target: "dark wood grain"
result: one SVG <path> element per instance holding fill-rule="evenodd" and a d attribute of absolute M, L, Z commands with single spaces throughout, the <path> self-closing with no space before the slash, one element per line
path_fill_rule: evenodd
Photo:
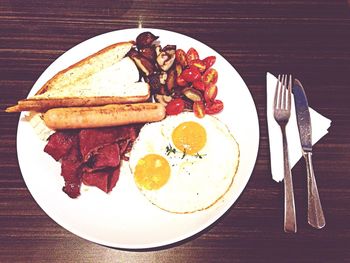
<path fill-rule="evenodd" d="M 42 211 L 30 195 L 22 178 L 17 159 L 16 148 L 16 133 L 19 114 L 0 113 L 0 262 L 233 262 L 350 262 L 350 191 L 349 187 L 350 177 L 350 5 L 347 0 L 283 1 L 202 1 L 121 1 L 106 0 L 102 1 L 37 1 L 0 0 L 0 108 L 4 109 L 26 96 L 37 79 L 47 66 L 68 49 L 84 40 L 99 34 L 114 30 L 137 27 L 141 21 L 143 27 L 153 27 L 176 31 L 198 39 L 221 53 L 238 71 L 246 82 L 257 106 L 261 137 L 257 162 L 250 181 L 236 204 L 213 226 L 192 238 L 170 247 L 148 251 L 127 251 L 108 248 L 84 240 L 72 234 L 55 223 Z M 266 121 L 266 103 L 265 78 L 267 70 L 273 73 L 289 72 L 301 79 L 308 92 L 310 106 L 333 121 L 328 134 L 314 147 L 314 165 L 328 226 L 322 230 L 314 230 L 306 224 L 306 197 L 305 164 L 300 160 L 293 169 L 299 231 L 295 236 L 283 233 L 283 185 L 272 182 L 269 167 L 269 148 Z"/>

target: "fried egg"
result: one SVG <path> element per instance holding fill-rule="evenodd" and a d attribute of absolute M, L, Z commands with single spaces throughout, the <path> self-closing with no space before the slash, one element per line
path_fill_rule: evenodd
<path fill-rule="evenodd" d="M 231 186 L 239 164 L 239 147 L 235 139 L 225 124 L 220 121 L 215 117 L 208 115 L 201 119 L 194 116 L 193 112 L 185 112 L 175 116 L 170 116 L 159 122 L 146 124 L 141 130 L 138 138 L 135 142 L 130 153 L 129 165 L 134 177 L 135 184 L 141 192 L 151 203 L 164 210 L 174 213 L 191 213 L 209 208 L 224 196 Z"/>

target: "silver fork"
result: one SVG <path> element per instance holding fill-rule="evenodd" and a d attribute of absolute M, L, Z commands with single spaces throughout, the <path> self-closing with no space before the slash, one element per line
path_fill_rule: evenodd
<path fill-rule="evenodd" d="M 291 74 L 288 81 L 288 75 L 278 75 L 278 79 L 275 92 L 274 103 L 274 117 L 276 121 L 279 125 L 281 129 L 283 141 L 284 170 L 284 197 L 285 195 L 284 204 L 284 231 L 287 232 L 297 233 L 296 217 L 294 195 L 292 176 L 290 167 L 289 162 L 288 149 L 288 145 L 286 135 L 286 126 L 289 120 L 291 112 L 291 101 L 292 79 Z"/>

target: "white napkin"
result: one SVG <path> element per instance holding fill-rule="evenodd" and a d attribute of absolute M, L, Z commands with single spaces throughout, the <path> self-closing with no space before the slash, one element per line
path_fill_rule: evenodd
<path fill-rule="evenodd" d="M 269 72 L 266 76 L 267 98 L 267 117 L 269 140 L 270 148 L 271 168 L 272 178 L 277 182 L 281 182 L 284 176 L 283 165 L 283 156 L 282 137 L 280 128 L 273 116 L 273 103 L 275 90 L 277 82 L 277 78 Z M 302 150 L 299 137 L 299 132 L 297 126 L 293 95 L 292 94 L 291 111 L 291 116 L 286 128 L 287 137 L 289 152 L 290 167 L 292 168 L 302 156 Z M 315 143 L 328 133 L 328 129 L 332 121 L 310 108 L 309 107 L 312 127 L 312 142 Z"/>

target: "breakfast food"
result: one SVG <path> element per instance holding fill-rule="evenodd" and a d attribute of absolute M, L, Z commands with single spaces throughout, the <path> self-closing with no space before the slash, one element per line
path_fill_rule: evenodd
<path fill-rule="evenodd" d="M 122 42 L 107 47 L 97 52 L 69 67 L 59 72 L 47 82 L 43 86 L 34 96 L 19 101 L 17 105 L 7 108 L 6 112 L 33 111 L 43 112 L 51 108 L 77 106 L 91 106 L 121 103 L 133 103 L 146 101 L 150 96 L 150 89 L 148 84 L 144 82 L 139 82 L 139 72 L 135 64 L 129 57 L 125 57 L 128 52 L 133 46 L 133 42 Z"/>
<path fill-rule="evenodd" d="M 209 208 L 224 196 L 231 186 L 239 163 L 239 148 L 236 141 L 226 126 L 215 117 L 208 115 L 202 118 L 196 118 L 193 113 L 188 112 L 173 116 L 169 116 L 162 121 L 145 125 L 141 130 L 131 150 L 129 163 L 136 184 L 142 193 L 151 203 L 164 210 L 175 213 L 191 213 Z"/>
<path fill-rule="evenodd" d="M 133 59 L 146 83 L 150 83 L 151 93 L 155 101 L 159 102 L 167 107 L 166 111 L 168 115 L 175 115 L 185 111 L 193 111 L 197 117 L 202 118 L 206 114 L 217 114 L 223 110 L 224 105 L 221 100 L 216 99 L 218 91 L 217 85 L 218 73 L 213 67 L 216 60 L 216 56 L 211 56 L 201 59 L 196 49 L 192 47 L 186 52 L 181 49 L 177 49 L 175 45 L 168 45 L 161 47 L 159 43 L 154 41 L 159 38 L 150 32 L 143 32 L 136 38 L 136 46 L 129 51 L 128 56 Z"/>
<path fill-rule="evenodd" d="M 159 103 L 137 103 L 133 104 L 115 104 L 103 106 L 89 107 L 80 107 L 58 108 L 48 110 L 43 117 L 45 123 L 49 128 L 57 130 L 60 129 L 89 128 L 102 127 L 117 126 L 135 123 L 142 123 L 162 120 L 165 116 L 165 109 L 163 105 Z"/>
<path fill-rule="evenodd" d="M 82 183 L 91 186 L 95 186 L 107 193 L 112 191 L 118 180 L 121 160 L 128 160 L 127 154 L 130 150 L 133 142 L 136 138 L 140 128 L 140 125 L 129 125 L 110 128 L 90 129 L 72 130 L 58 131 L 50 136 L 44 150 L 57 161 L 61 160 L 61 175 L 63 176 L 65 183 L 63 190 L 70 198 L 77 198 L 80 194 L 80 188 Z"/>
<path fill-rule="evenodd" d="M 217 84 L 218 76 L 218 72 L 212 67 L 216 60 L 216 56 L 209 56 L 201 60 L 198 51 L 192 47 L 186 52 L 181 49 L 176 49 L 176 72 L 177 76 L 176 81 L 177 89 L 181 90 L 181 96 L 176 96 L 190 102 L 191 109 L 197 117 L 201 118 L 205 116 L 205 114 L 217 114 L 223 110 L 223 101 L 216 99 L 218 92 Z M 173 105 L 167 105 L 167 111 L 171 115 L 176 115 L 178 110 L 179 109 L 173 110 Z"/>
<path fill-rule="evenodd" d="M 217 83 L 218 73 L 213 67 L 217 57 L 211 56 L 201 59 L 196 49 L 190 48 L 187 52 L 172 45 L 161 46 L 155 41 L 159 38 L 148 31 L 137 36 L 136 41 L 118 43 L 107 47 L 56 74 L 32 97 L 19 101 L 17 105 L 7 108 L 7 112 L 31 111 L 28 119 L 44 138 L 49 136 L 44 151 L 61 163 L 61 174 L 65 180 L 63 190 L 70 198 L 77 198 L 80 194 L 81 185 L 94 186 L 107 193 L 111 192 L 118 180 L 121 165 L 129 165 L 135 184 L 144 196 L 154 205 L 166 211 L 174 213 L 191 213 L 207 209 L 220 200 L 231 187 L 239 162 L 239 146 L 227 127 L 216 118 L 210 115 L 223 111 L 223 102 L 216 98 L 218 92 Z"/>

